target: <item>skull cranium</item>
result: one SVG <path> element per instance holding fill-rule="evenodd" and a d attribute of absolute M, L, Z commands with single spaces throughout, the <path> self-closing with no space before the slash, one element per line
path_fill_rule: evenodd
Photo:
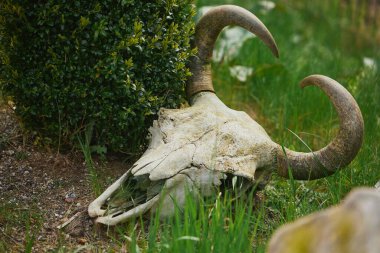
<path fill-rule="evenodd" d="M 193 59 L 190 67 L 193 74 L 186 88 L 191 106 L 183 109 L 161 109 L 157 120 L 150 129 L 151 135 L 150 145 L 145 153 L 129 170 L 94 201 L 90 205 L 88 210 L 91 217 L 97 217 L 97 222 L 112 225 L 122 222 L 157 208 L 159 203 L 165 206 L 159 215 L 164 216 L 173 214 L 175 200 L 176 205 L 183 205 L 187 188 L 196 196 L 207 196 L 213 194 L 213 189 L 219 186 L 228 175 L 243 177 L 248 186 L 267 174 L 276 170 L 281 176 L 288 177 L 288 168 L 292 168 L 292 174 L 295 179 L 316 179 L 332 174 L 339 168 L 346 166 L 356 155 L 362 143 L 363 129 L 363 120 L 359 108 L 354 99 L 345 88 L 335 81 L 327 77 L 319 75 L 310 76 L 301 81 L 301 86 L 314 85 L 322 89 L 334 104 L 341 122 L 338 136 L 328 145 L 317 152 L 301 153 L 286 149 L 272 141 L 263 128 L 245 113 L 228 108 L 214 93 L 209 62 L 216 39 L 221 30 L 228 25 L 239 25 L 255 34 L 270 48 L 274 55 L 278 56 L 277 46 L 271 34 L 256 16 L 237 6 L 226 5 L 212 9 L 203 16 L 196 28 L 195 45 L 198 49 L 198 55 Z"/>

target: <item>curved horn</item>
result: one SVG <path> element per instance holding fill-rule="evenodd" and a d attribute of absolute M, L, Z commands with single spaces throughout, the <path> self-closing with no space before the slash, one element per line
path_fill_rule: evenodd
<path fill-rule="evenodd" d="M 195 45 L 198 49 L 198 54 L 192 60 L 190 64 L 190 70 L 192 73 L 192 77 L 190 77 L 186 88 L 186 92 L 189 99 L 195 94 L 202 91 L 209 91 L 214 92 L 214 90 L 211 78 L 211 70 L 210 61 L 216 40 L 223 28 L 229 25 L 237 25 L 243 27 L 257 36 L 267 45 L 275 56 L 278 57 L 279 55 L 277 46 L 271 34 L 262 22 L 254 15 L 248 11 L 238 6 L 230 5 L 223 5 L 209 10 L 200 20 L 196 26 L 195 37 Z"/>
<path fill-rule="evenodd" d="M 277 145 L 277 162 L 279 174 L 284 177 L 289 177 L 288 168 L 291 168 L 293 177 L 299 180 L 309 180 L 321 178 L 332 174 L 340 168 L 347 166 L 354 158 L 360 149 L 363 139 L 364 124 L 361 112 L 355 100 L 347 90 L 340 84 L 334 80 L 328 77 L 320 75 L 312 75 L 302 80 L 300 84 L 302 88 L 310 85 L 314 85 L 322 89 L 332 102 L 338 114 L 340 121 L 340 127 L 337 135 L 333 141 L 325 147 L 315 152 L 306 153 L 296 152 Z"/>

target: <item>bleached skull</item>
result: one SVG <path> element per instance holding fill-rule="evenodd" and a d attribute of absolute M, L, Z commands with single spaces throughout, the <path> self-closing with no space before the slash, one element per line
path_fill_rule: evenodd
<path fill-rule="evenodd" d="M 210 60 L 215 42 L 221 30 L 228 25 L 239 25 L 255 34 L 278 56 L 277 46 L 270 33 L 258 18 L 249 12 L 237 6 L 227 5 L 214 8 L 206 13 L 196 26 L 195 45 L 198 49 L 198 55 L 193 59 L 190 67 L 193 74 L 187 85 L 187 93 L 191 106 L 183 109 L 161 109 L 157 118 L 150 130 L 151 134 L 150 145 L 145 153 L 129 170 L 94 201 L 90 205 L 88 210 L 91 217 L 97 217 L 97 222 L 109 225 L 114 225 L 149 211 L 155 211 L 158 206 L 162 204 L 161 217 L 172 214 L 175 206 L 183 206 L 186 192 L 192 193 L 194 197 L 208 196 L 215 193 L 214 189 L 221 185 L 224 179 L 236 176 L 242 178 L 242 191 L 275 170 L 282 176 L 288 177 L 290 167 L 294 179 L 307 180 L 324 177 L 349 164 L 356 155 L 361 146 L 363 133 L 363 121 L 360 110 L 354 99 L 345 88 L 335 81 L 327 77 L 319 75 L 310 76 L 301 81 L 301 86 L 314 85 L 322 89 L 334 104 L 340 119 L 340 129 L 336 137 L 330 144 L 318 151 L 307 153 L 301 153 L 286 149 L 272 141 L 263 128 L 245 113 L 228 108 L 215 94 L 212 86 Z"/>

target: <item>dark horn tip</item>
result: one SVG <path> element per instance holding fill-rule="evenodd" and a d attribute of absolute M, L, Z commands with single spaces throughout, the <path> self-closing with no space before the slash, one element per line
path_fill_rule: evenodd
<path fill-rule="evenodd" d="M 278 48 L 276 44 L 274 44 L 270 49 L 273 55 L 277 58 L 281 57 L 280 56 Z"/>

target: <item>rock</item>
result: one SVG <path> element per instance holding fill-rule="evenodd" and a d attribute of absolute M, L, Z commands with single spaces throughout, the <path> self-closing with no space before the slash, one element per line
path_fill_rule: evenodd
<path fill-rule="evenodd" d="M 80 244 L 83 245 L 87 243 L 87 239 L 85 238 L 80 238 L 76 241 Z"/>
<path fill-rule="evenodd" d="M 380 253 L 380 192 L 373 189 L 363 189 L 357 189 L 350 193 L 340 205 L 308 216 L 286 225 L 276 231 L 269 244 L 268 253 Z"/>
<path fill-rule="evenodd" d="M 5 153 L 5 154 L 9 156 L 11 156 L 15 154 L 15 151 L 13 150 L 8 150 L 3 152 Z"/>
<path fill-rule="evenodd" d="M 76 194 L 73 192 L 66 194 L 65 197 L 65 202 L 70 203 L 74 202 L 77 198 Z"/>

